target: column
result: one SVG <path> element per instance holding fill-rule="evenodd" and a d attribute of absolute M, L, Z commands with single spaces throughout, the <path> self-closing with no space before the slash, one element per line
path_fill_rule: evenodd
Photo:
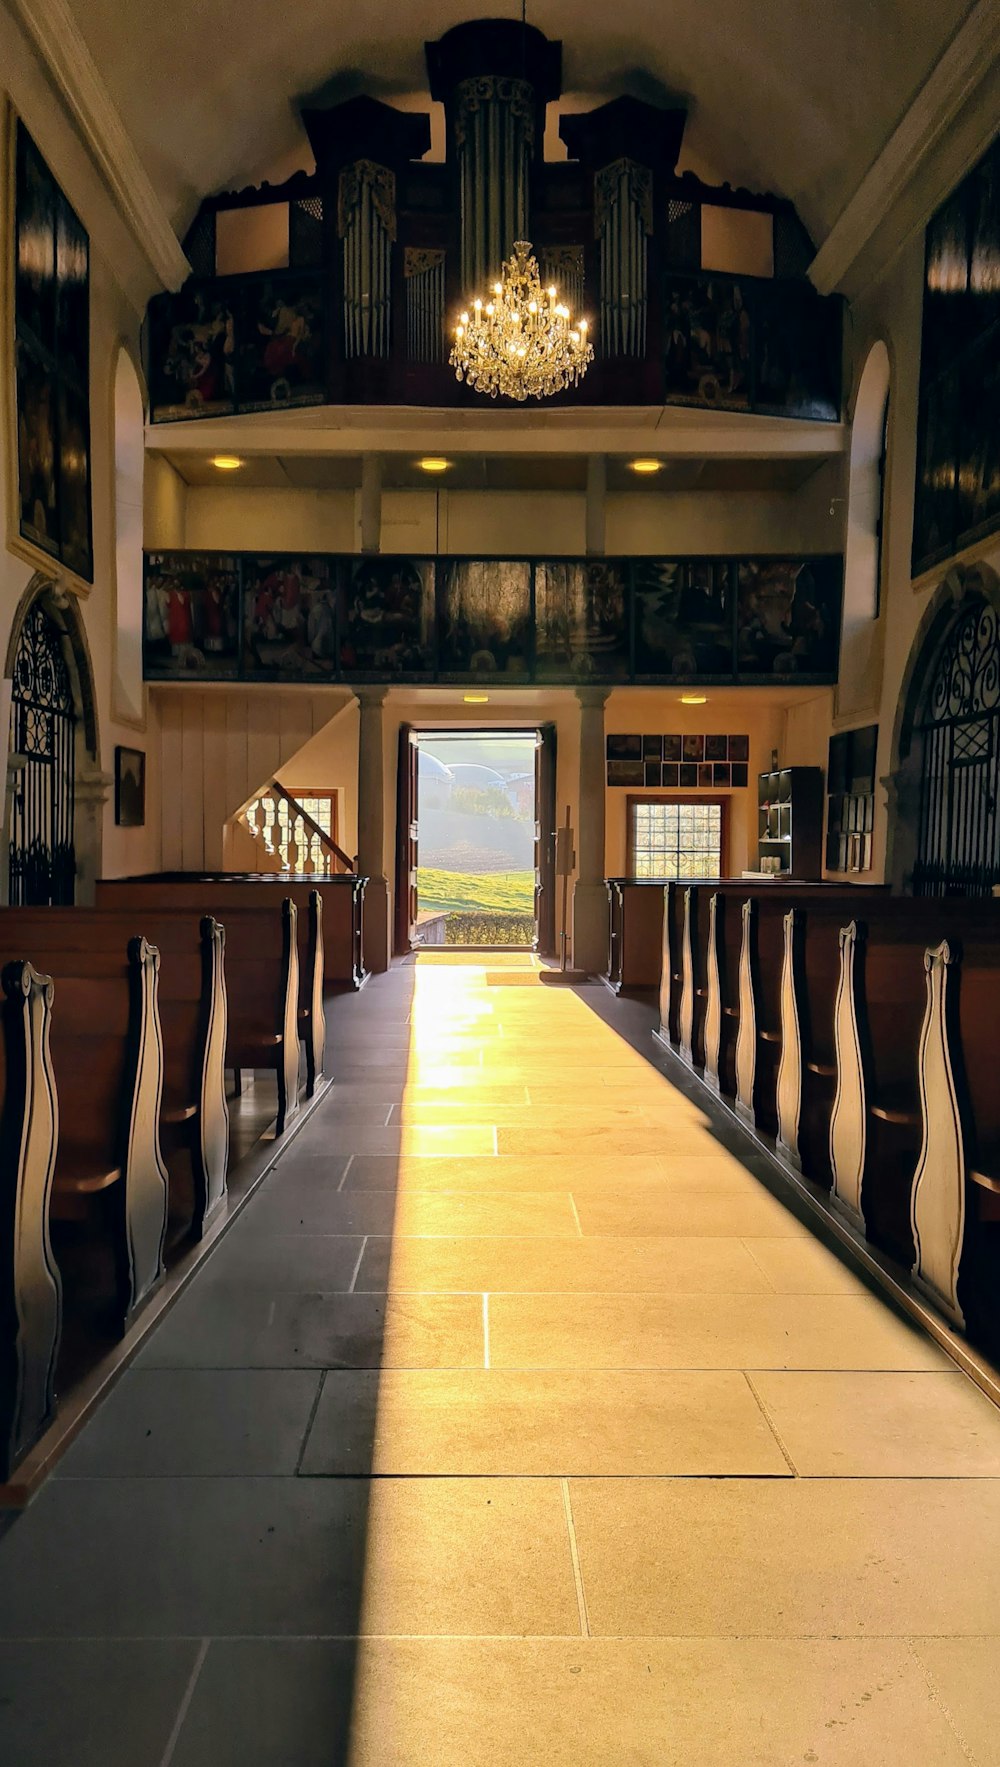
<path fill-rule="evenodd" d="M 366 967 L 375 973 L 388 969 L 391 949 L 390 922 L 390 892 L 385 870 L 385 849 L 383 708 L 388 688 L 381 686 L 362 686 L 355 689 L 360 705 L 358 797 L 358 871 L 369 879 L 364 902 L 364 954 Z"/>
<path fill-rule="evenodd" d="M 573 966 L 597 975 L 606 968 L 609 938 L 609 905 L 605 882 L 605 821 L 606 779 L 604 709 L 610 688 L 582 687 L 575 690 L 581 707 L 579 781 L 577 816 L 577 877 L 573 900 Z"/>

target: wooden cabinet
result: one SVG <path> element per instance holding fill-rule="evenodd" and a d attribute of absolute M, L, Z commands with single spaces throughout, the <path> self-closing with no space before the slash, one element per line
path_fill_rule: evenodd
<path fill-rule="evenodd" d="M 818 767 L 788 767 L 758 775 L 758 867 L 760 871 L 806 880 L 820 878 L 822 871 L 823 771 Z"/>

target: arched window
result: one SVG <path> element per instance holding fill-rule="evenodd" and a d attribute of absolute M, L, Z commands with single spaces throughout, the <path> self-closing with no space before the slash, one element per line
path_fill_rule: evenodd
<path fill-rule="evenodd" d="M 889 356 L 885 344 L 878 340 L 870 350 L 859 382 L 852 430 L 848 492 L 843 624 L 842 635 L 840 710 L 869 703 L 877 689 L 873 624 L 880 612 L 884 545 L 885 473 L 889 401 Z"/>
<path fill-rule="evenodd" d="M 1000 625 L 996 608 L 986 599 L 970 598 L 956 617 L 938 649 L 919 704 L 914 733 L 920 743 L 921 785 L 917 850 L 912 882 L 916 895 L 986 895 L 1000 880 L 1000 824 L 997 800 L 997 758 L 1000 735 Z"/>
<path fill-rule="evenodd" d="M 884 342 L 877 341 L 870 350 L 859 382 L 851 440 L 845 596 L 845 615 L 856 621 L 876 619 L 880 601 L 879 571 L 882 549 L 882 530 L 889 388 L 889 356 Z"/>
<path fill-rule="evenodd" d="M 116 619 L 115 708 L 121 717 L 140 721 L 144 711 L 142 665 L 144 414 L 143 398 L 137 374 L 126 348 L 120 349 L 116 366 L 114 395 L 116 492 Z"/>

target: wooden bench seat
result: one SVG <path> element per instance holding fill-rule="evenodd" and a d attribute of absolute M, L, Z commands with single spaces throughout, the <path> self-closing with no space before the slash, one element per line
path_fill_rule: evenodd
<path fill-rule="evenodd" d="M 295 905 L 296 967 L 294 1027 L 302 1041 L 306 1068 L 306 1096 L 312 1096 L 326 1066 L 326 1024 L 323 1000 L 332 985 L 327 974 L 327 903 L 332 899 L 344 905 L 344 888 L 365 881 L 344 877 L 319 887 L 294 884 L 286 893 L 275 890 L 271 876 L 264 882 L 195 874 L 166 874 L 144 878 L 103 880 L 97 884 L 97 904 L 142 911 L 186 909 L 216 918 L 225 926 L 235 927 L 237 917 L 258 915 L 267 924 L 273 953 L 276 926 L 285 900 Z M 251 1022 L 234 1024 L 227 1064 L 230 1068 L 283 1068 L 282 1088 L 288 1098 L 298 1097 L 291 1085 L 291 1058 L 277 1055 L 288 1030 L 283 1001 L 277 1016 L 261 1018 L 241 992 L 241 1020 L 249 1010 Z M 278 1112 L 283 1122 L 287 1109 Z"/>
<path fill-rule="evenodd" d="M 225 1094 L 224 1057 L 226 1037 L 225 932 L 211 916 L 200 917 L 192 910 L 119 909 L 0 909 L 0 926 L 6 924 L 9 938 L 17 937 L 25 950 L 44 950 L 55 974 L 65 972 L 64 952 L 78 969 L 80 959 L 106 957 L 120 960 L 131 938 L 146 936 L 161 954 L 157 986 L 158 1009 L 163 1048 L 164 1081 L 160 1112 L 161 1149 L 170 1161 L 175 1150 L 182 1150 L 190 1170 L 190 1233 L 199 1239 L 225 1201 L 229 1152 L 229 1120 Z"/>

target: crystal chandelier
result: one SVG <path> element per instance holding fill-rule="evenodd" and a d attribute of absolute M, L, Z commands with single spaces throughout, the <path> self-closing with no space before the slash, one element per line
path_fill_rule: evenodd
<path fill-rule="evenodd" d="M 500 280 L 493 286 L 493 298 L 486 302 L 477 298 L 455 328 L 455 342 L 449 359 L 460 381 L 466 380 L 476 390 L 494 397 L 501 394 L 523 403 L 528 397 L 543 398 L 577 384 L 594 358 L 585 320 L 573 323 L 568 308 L 559 302 L 556 288 L 541 289 L 538 265 L 528 242 L 518 241 L 502 267 Z"/>

